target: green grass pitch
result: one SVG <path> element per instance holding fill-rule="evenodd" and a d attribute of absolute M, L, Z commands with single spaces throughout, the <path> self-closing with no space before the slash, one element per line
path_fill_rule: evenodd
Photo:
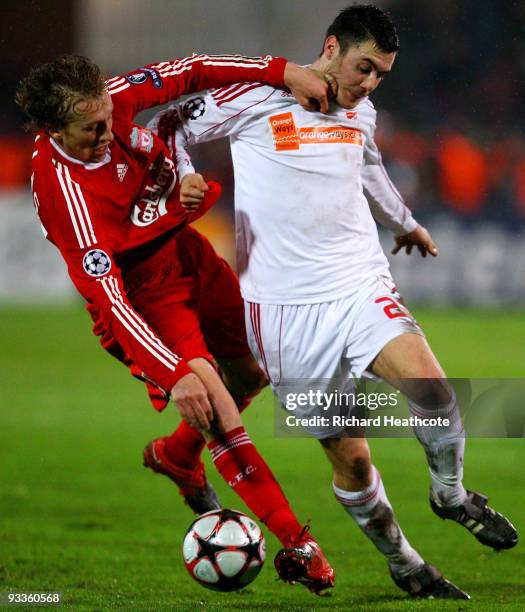
<path fill-rule="evenodd" d="M 415 440 L 371 440 L 373 454 L 405 533 L 425 558 L 473 596 L 472 602 L 413 602 L 391 583 L 384 561 L 336 503 L 330 490 L 330 470 L 318 444 L 311 440 L 273 437 L 273 402 L 266 391 L 246 413 L 246 427 L 279 478 L 301 520 L 312 519 L 313 529 L 337 571 L 337 585 L 331 597 L 316 598 L 300 585 L 293 587 L 276 581 L 272 560 L 279 543 L 267 533 L 268 560 L 258 579 L 241 593 L 217 594 L 199 586 L 188 578 L 180 557 L 181 541 L 192 516 L 168 480 L 141 468 L 141 449 L 150 439 L 171 432 L 179 420 L 173 407 L 160 416 L 149 407 L 142 385 L 132 380 L 122 366 L 103 353 L 90 331 L 88 317 L 81 307 L 0 307 L 2 329 L 0 341 L 0 591 L 61 591 L 66 607 L 76 610 L 420 610 L 525 610 L 525 557 L 523 545 L 500 555 L 483 548 L 461 527 L 436 519 L 427 504 L 428 479 L 423 453 Z M 523 313 L 415 310 L 416 315 L 450 376 L 524 377 L 523 343 L 525 324 Z M 522 535 L 525 531 L 525 449 L 524 440 L 469 440 L 466 458 L 466 485 L 489 494 L 495 507 L 512 518 Z M 226 487 L 212 468 L 208 471 L 226 506 L 247 510 Z"/>

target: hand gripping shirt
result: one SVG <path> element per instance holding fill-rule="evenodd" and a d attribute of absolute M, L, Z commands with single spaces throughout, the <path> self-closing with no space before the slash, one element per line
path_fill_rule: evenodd
<path fill-rule="evenodd" d="M 168 102 L 188 93 L 244 79 L 248 80 L 264 80 L 273 86 L 283 86 L 285 60 L 281 58 L 246 58 L 239 56 L 194 55 L 187 58 L 152 65 L 108 80 L 107 88 L 114 105 L 113 138 L 106 159 L 97 163 L 84 163 L 69 156 L 45 133 L 38 134 L 35 143 L 32 180 L 33 199 L 45 236 L 58 247 L 67 264 L 69 274 L 77 289 L 88 302 L 88 308 L 96 320 L 98 328 L 110 333 L 120 346 L 125 357 L 130 359 L 142 372 L 143 376 L 167 393 L 179 379 L 190 371 L 186 363 L 167 347 L 134 309 L 127 298 L 118 263 L 137 247 L 145 245 L 180 228 L 188 219 L 179 202 L 179 187 L 175 165 L 164 143 L 148 129 L 132 123 L 133 118 L 143 109 Z"/>
<path fill-rule="evenodd" d="M 251 302 L 275 304 L 308 304 L 334 300 L 350 294 L 372 275 L 389 274 L 388 262 L 381 248 L 371 208 L 380 221 L 399 234 L 409 233 L 418 225 L 385 173 L 374 139 L 376 112 L 370 101 L 364 100 L 355 109 L 349 110 L 333 105 L 328 115 L 304 111 L 290 94 L 259 84 L 238 84 L 207 92 L 158 114 L 150 125 L 177 154 L 178 169 L 182 174 L 193 170 L 185 146 L 229 135 L 234 168 L 237 265 L 243 298 Z"/>

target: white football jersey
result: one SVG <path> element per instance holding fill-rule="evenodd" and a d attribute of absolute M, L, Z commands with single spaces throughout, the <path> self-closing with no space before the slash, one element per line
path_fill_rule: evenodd
<path fill-rule="evenodd" d="M 245 83 L 206 92 L 158 114 L 150 125 L 175 150 L 180 176 L 194 171 L 184 146 L 229 136 L 234 167 L 237 265 L 242 295 L 246 301 L 264 304 L 308 304 L 330 301 L 349 295 L 371 276 L 388 274 L 389 265 L 379 243 L 377 230 L 370 206 L 380 221 L 399 234 L 411 232 L 417 225 L 384 171 L 373 137 L 375 128 L 376 112 L 371 102 L 365 100 L 351 111 L 334 105 L 328 115 L 305 111 L 289 93 L 259 84 Z"/>

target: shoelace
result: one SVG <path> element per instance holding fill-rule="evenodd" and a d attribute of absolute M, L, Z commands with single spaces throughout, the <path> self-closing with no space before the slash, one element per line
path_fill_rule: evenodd
<path fill-rule="evenodd" d="M 287 542 L 287 548 L 293 548 L 296 544 L 298 542 L 308 533 L 310 532 L 311 522 L 309 518 L 306 523 L 302 528 L 298 535 L 293 538 L 294 539 L 290 538 Z"/>

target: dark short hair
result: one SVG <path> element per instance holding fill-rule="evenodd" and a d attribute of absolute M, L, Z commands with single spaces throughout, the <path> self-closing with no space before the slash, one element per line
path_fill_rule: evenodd
<path fill-rule="evenodd" d="M 399 51 L 399 41 L 396 29 L 388 14 L 378 7 L 371 5 L 352 5 L 341 11 L 327 30 L 325 39 L 330 36 L 335 36 L 339 44 L 341 54 L 345 54 L 349 47 L 371 39 L 379 50 L 388 53 Z"/>
<path fill-rule="evenodd" d="M 29 120 L 25 127 L 30 131 L 53 129 L 59 130 L 65 127 L 74 117 L 75 105 L 79 100 L 101 96 L 105 89 L 104 75 L 99 67 L 88 58 L 76 55 L 62 55 L 50 62 L 39 65 L 33 68 L 25 79 L 20 82 L 15 98 L 16 102 L 27 116 Z"/>

